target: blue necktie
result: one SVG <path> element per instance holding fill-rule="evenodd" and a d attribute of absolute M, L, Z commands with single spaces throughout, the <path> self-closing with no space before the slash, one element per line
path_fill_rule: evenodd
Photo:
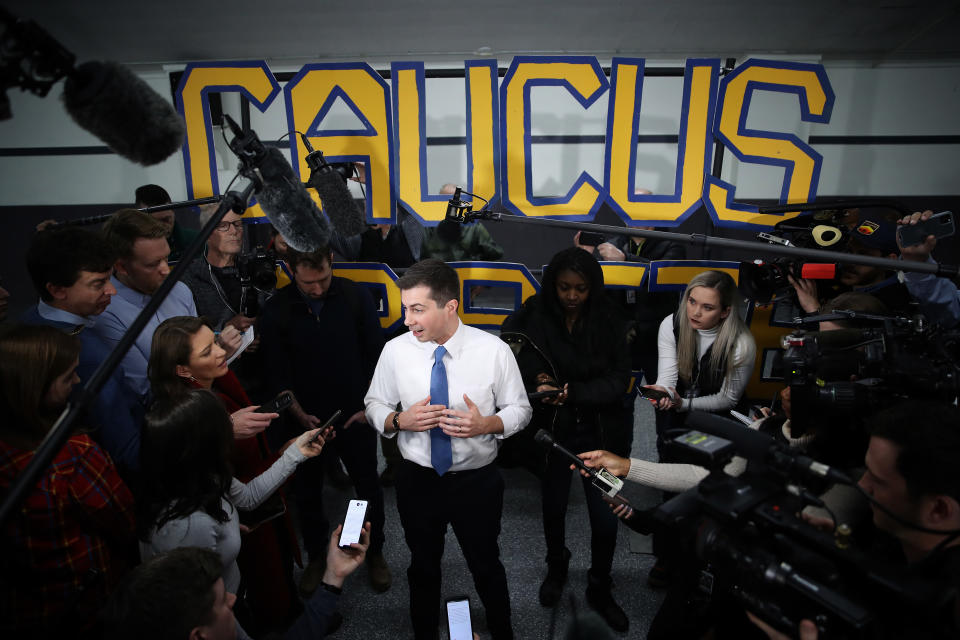
<path fill-rule="evenodd" d="M 447 351 L 443 346 L 438 346 L 434 353 L 435 362 L 432 368 L 430 387 L 430 404 L 449 406 L 448 397 L 448 388 L 446 370 L 442 360 Z M 444 431 L 438 426 L 430 430 L 431 444 L 431 464 L 440 476 L 447 472 L 452 464 L 451 438 Z"/>

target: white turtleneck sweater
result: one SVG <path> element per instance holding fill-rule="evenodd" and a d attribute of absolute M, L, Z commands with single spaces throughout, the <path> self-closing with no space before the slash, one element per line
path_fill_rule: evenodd
<path fill-rule="evenodd" d="M 735 349 L 735 361 L 742 363 L 724 378 L 721 388 L 717 393 L 707 396 L 701 396 L 691 399 L 682 399 L 679 411 L 699 410 L 717 412 L 728 410 L 735 407 L 743 393 L 752 373 L 756 352 L 755 342 L 749 332 L 740 336 Z M 676 388 L 678 377 L 677 346 L 673 330 L 673 314 L 662 320 L 658 335 L 658 378 L 655 384 L 667 388 Z M 698 360 L 714 342 L 719 332 L 719 326 L 708 330 L 698 330 L 697 356 Z"/>

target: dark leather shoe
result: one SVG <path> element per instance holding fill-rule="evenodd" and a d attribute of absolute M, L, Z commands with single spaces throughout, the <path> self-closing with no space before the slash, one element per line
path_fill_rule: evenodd
<path fill-rule="evenodd" d="M 588 574 L 588 586 L 586 590 L 586 601 L 604 620 L 613 630 L 623 633 L 629 629 L 629 620 L 623 610 L 614 600 L 611 592 L 612 582 L 609 576 L 603 577 L 596 577 L 591 570 Z"/>
<path fill-rule="evenodd" d="M 561 597 L 563 592 L 563 588 L 567 577 L 569 561 L 572 554 L 564 547 L 562 556 L 559 558 L 552 558 L 548 557 L 548 570 L 547 575 L 539 590 L 539 600 L 542 605 L 547 607 L 551 607 L 555 606 Z"/>
<path fill-rule="evenodd" d="M 392 586 L 392 576 L 390 570 L 382 553 L 368 555 L 367 560 L 368 569 L 371 586 L 376 592 L 381 593 L 386 591 Z"/>

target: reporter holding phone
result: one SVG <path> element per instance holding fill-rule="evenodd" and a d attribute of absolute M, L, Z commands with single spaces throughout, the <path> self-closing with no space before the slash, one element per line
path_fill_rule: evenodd
<path fill-rule="evenodd" d="M 754 338 L 741 317 L 741 300 L 736 284 L 730 275 L 719 271 L 704 271 L 689 282 L 677 311 L 663 319 L 659 329 L 658 344 L 659 357 L 657 382 L 646 387 L 669 393 L 669 397 L 658 399 L 655 404 L 660 411 L 657 417 L 658 449 L 665 429 L 681 427 L 689 410 L 698 410 L 724 414 L 738 405 L 753 371 L 756 349 Z"/>
<path fill-rule="evenodd" d="M 253 510 L 270 497 L 302 462 L 319 454 L 324 443 L 322 438 L 310 443 L 317 430 L 306 431 L 265 471 L 246 483 L 237 480 L 229 457 L 234 441 L 229 415 L 217 397 L 205 390 L 187 390 L 179 396 L 163 398 L 154 403 L 146 417 L 141 448 L 142 480 L 137 504 L 141 557 L 146 560 L 162 552 L 180 547 L 195 546 L 211 549 L 220 554 L 224 567 L 224 584 L 227 592 L 237 594 L 241 584 L 241 574 L 237 559 L 241 549 L 241 527 L 238 510 Z M 282 582 L 259 584 L 264 578 L 258 571 L 243 580 L 249 596 L 257 591 L 256 586 L 276 590 L 282 588 Z M 257 553 L 266 551 L 258 546 Z"/>
<path fill-rule="evenodd" d="M 606 297 L 600 264 L 590 255 L 575 246 L 555 254 L 544 272 L 541 290 L 503 323 L 500 336 L 509 342 L 519 341 L 518 363 L 528 391 L 561 390 L 560 395 L 533 400 L 534 413 L 529 432 L 542 428 L 552 433 L 555 440 L 574 452 L 604 448 L 628 456 L 633 433 L 624 420 L 623 397 L 629 385 L 630 363 L 627 320 Z M 554 606 L 561 597 L 571 555 L 565 544 L 565 518 L 572 475 L 567 459 L 536 449 L 534 455 L 547 457 L 541 478 L 542 511 L 547 550 L 547 574 L 538 594 L 543 606 Z M 583 483 L 592 531 L 591 543 L 592 565 L 588 573 L 587 599 L 613 629 L 626 632 L 630 621 L 611 595 L 611 570 L 618 529 L 617 519 L 604 502 L 601 493 L 585 479 Z"/>
<path fill-rule="evenodd" d="M 658 378 L 656 383 L 647 387 L 670 394 L 654 403 L 658 410 L 656 416 L 657 446 L 661 463 L 673 462 L 663 446 L 666 431 L 682 428 L 691 409 L 724 414 L 738 405 L 754 368 L 756 346 L 752 335 L 742 319 L 740 296 L 732 276 L 720 271 L 705 271 L 694 277 L 688 284 L 676 312 L 663 319 L 658 334 Z M 658 559 L 648 578 L 648 584 L 655 587 L 666 587 L 671 577 L 674 554 L 682 551 L 668 549 L 670 541 L 660 537 L 654 537 L 654 551 Z"/>
<path fill-rule="evenodd" d="M 234 441 L 229 451 L 233 474 L 241 481 L 249 481 L 267 469 L 279 457 L 270 448 L 263 432 L 279 414 L 257 412 L 236 375 L 226 366 L 226 353 L 216 342 L 214 333 L 203 318 L 181 316 L 167 319 L 159 325 L 153 336 L 148 372 L 155 401 L 176 400 L 194 388 L 213 392 L 229 415 Z M 292 520 L 288 513 L 245 534 L 246 547 L 238 560 L 246 575 L 259 576 L 250 590 L 254 612 L 270 625 L 282 625 L 297 608 L 297 599 L 291 583 L 292 559 L 299 559 L 299 552 Z M 319 420 L 306 414 L 295 401 L 291 409 L 305 430 L 319 426 Z M 271 498 L 273 510 L 285 510 L 284 496 L 280 493 Z"/>

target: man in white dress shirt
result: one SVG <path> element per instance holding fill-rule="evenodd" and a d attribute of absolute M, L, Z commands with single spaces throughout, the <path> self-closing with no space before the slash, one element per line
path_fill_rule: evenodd
<path fill-rule="evenodd" d="M 463 324 L 458 317 L 460 285 L 456 272 L 440 260 L 424 260 L 410 267 L 398 281 L 408 332 L 390 341 L 382 351 L 365 402 L 368 422 L 388 437 L 396 436 L 404 460 L 396 476 L 397 504 L 411 556 L 408 578 L 411 596 L 410 610 L 416 639 L 439 638 L 441 561 L 447 524 L 452 525 L 486 611 L 489 630 L 495 640 L 512 638 L 509 596 L 498 544 L 503 501 L 503 481 L 495 463 L 499 440 L 520 431 L 531 418 L 531 410 L 517 364 L 509 347 L 495 336 Z"/>

